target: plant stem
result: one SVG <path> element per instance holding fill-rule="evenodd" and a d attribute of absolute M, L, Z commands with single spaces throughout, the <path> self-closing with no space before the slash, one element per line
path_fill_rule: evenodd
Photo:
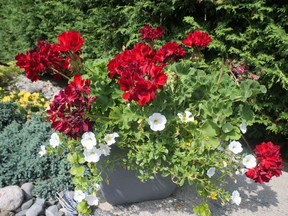
<path fill-rule="evenodd" d="M 93 71 L 88 67 L 83 64 L 83 67 L 89 70 L 90 72 L 95 73 L 94 71 Z"/>
<path fill-rule="evenodd" d="M 59 74 L 68 80 L 71 79 L 69 77 L 59 71 L 54 68 L 51 67 L 51 69 L 55 72 Z"/>
<path fill-rule="evenodd" d="M 242 137 L 242 138 L 250 151 L 254 154 L 252 155 L 255 155 L 253 150 L 248 142 L 244 136 L 245 135 L 241 135 Z"/>
<path fill-rule="evenodd" d="M 217 85 L 219 85 L 222 75 L 223 77 L 224 67 L 224 60 L 222 57 L 222 67 L 220 73 L 220 74 L 217 81 Z"/>

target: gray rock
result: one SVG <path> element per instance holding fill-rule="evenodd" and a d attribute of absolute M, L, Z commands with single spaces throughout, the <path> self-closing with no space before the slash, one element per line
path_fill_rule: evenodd
<path fill-rule="evenodd" d="M 45 210 L 45 215 L 48 216 L 57 216 L 58 214 L 58 207 L 55 205 L 53 205 L 49 207 Z"/>
<path fill-rule="evenodd" d="M 25 202 L 21 205 L 21 210 L 29 209 L 32 205 L 33 203 L 33 199 L 31 199 Z"/>
<path fill-rule="evenodd" d="M 6 186 L 8 187 L 0 188 L 0 209 L 5 210 L 12 211 L 17 209 L 22 204 L 24 197 L 23 193 L 21 188 L 17 186 Z"/>
<path fill-rule="evenodd" d="M 17 213 L 15 216 L 25 216 L 27 211 L 28 211 L 28 209 L 24 209 L 26 210 L 23 210 Z"/>
<path fill-rule="evenodd" d="M 40 198 L 36 198 L 35 203 L 36 204 L 41 206 L 44 207 L 45 201 L 45 199 Z"/>
<path fill-rule="evenodd" d="M 35 92 L 41 92 L 44 97 L 48 99 L 51 99 L 62 89 L 68 84 L 64 82 L 53 80 L 53 78 L 50 80 L 47 79 L 39 80 L 36 82 L 31 82 L 26 76 L 22 75 L 21 75 L 17 77 L 18 81 L 16 83 L 16 88 L 20 90 L 24 90 L 24 91 L 32 93 Z"/>
<path fill-rule="evenodd" d="M 14 216 L 15 214 L 14 213 L 9 211 L 3 210 L 0 209 L 0 216 Z"/>
<path fill-rule="evenodd" d="M 57 214 L 57 216 L 65 216 L 65 213 L 61 211 L 60 210 Z"/>
<path fill-rule="evenodd" d="M 29 200 L 33 197 L 32 192 L 33 188 L 34 190 L 34 185 L 31 183 L 24 183 L 21 187 L 22 191 L 23 189 L 24 195 L 24 200 Z"/>
<path fill-rule="evenodd" d="M 43 208 L 43 206 L 39 205 L 36 203 L 35 203 L 27 210 L 26 215 L 27 216 L 37 216 L 42 212 Z"/>

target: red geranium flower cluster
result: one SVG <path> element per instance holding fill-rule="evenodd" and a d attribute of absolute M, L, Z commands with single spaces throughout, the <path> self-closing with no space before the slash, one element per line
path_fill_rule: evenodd
<path fill-rule="evenodd" d="M 143 28 L 139 29 L 139 33 L 143 34 L 139 37 L 142 39 L 146 41 L 147 42 L 151 42 L 158 39 L 162 36 L 164 32 L 163 28 L 160 27 L 160 26 L 153 28 L 148 24 L 146 24 Z"/>
<path fill-rule="evenodd" d="M 65 75 L 71 75 L 72 68 L 71 65 L 77 63 L 81 62 L 80 54 L 79 52 L 83 44 L 84 40 L 79 33 L 73 31 L 65 32 L 58 36 L 58 44 L 52 44 L 43 41 L 39 41 L 36 47 L 30 50 L 25 53 L 19 53 L 15 58 L 17 61 L 17 66 L 24 69 L 27 77 L 33 82 L 38 80 L 42 74 L 50 74 L 55 76 L 56 78 L 63 77 L 55 71 L 55 70 L 60 72 Z"/>
<path fill-rule="evenodd" d="M 212 40 L 208 34 L 204 32 L 202 32 L 198 30 L 194 31 L 196 32 L 190 33 L 189 33 L 187 37 L 183 40 L 182 41 L 183 44 L 190 47 L 194 46 L 203 47 L 207 47 Z"/>
<path fill-rule="evenodd" d="M 165 65 L 157 65 L 155 55 L 156 55 L 156 51 L 150 48 L 150 46 L 141 43 L 135 45 L 133 49 L 124 51 L 120 54 L 117 54 L 114 59 L 111 60 L 108 65 L 109 73 L 109 77 L 112 79 L 116 74 L 119 75 L 118 84 L 120 85 L 120 89 L 126 93 L 123 94 L 123 98 L 129 101 L 134 100 L 138 102 L 138 104 L 142 106 L 149 102 L 155 98 L 155 93 L 158 89 L 162 89 L 166 81 L 167 77 L 163 71 Z"/>
<path fill-rule="evenodd" d="M 254 151 L 256 155 L 256 158 L 258 162 L 257 166 L 254 168 L 249 169 L 245 174 L 246 174 L 246 176 L 261 184 L 265 182 L 269 182 L 272 177 L 274 176 L 279 177 L 282 173 L 281 169 L 284 168 L 281 157 L 280 156 L 280 147 L 275 145 L 271 142 L 267 142 L 267 143 L 263 142 L 262 144 L 256 146 L 256 147 Z"/>
<path fill-rule="evenodd" d="M 82 79 L 81 75 L 76 74 L 73 81 L 63 90 L 59 92 L 59 94 L 55 96 L 53 101 L 50 105 L 49 109 L 45 112 L 49 115 L 48 120 L 52 122 L 51 127 L 57 131 L 58 131 L 73 138 L 81 137 L 84 132 L 91 131 L 94 121 L 89 120 L 89 119 L 86 115 L 87 111 L 90 111 L 93 102 L 95 101 L 96 97 L 91 97 L 89 85 L 90 85 L 90 80 L 86 79 Z"/>
<path fill-rule="evenodd" d="M 165 63 L 171 61 L 177 61 L 181 58 L 185 56 L 186 53 L 180 45 L 176 42 L 168 42 L 159 49 L 156 54 L 156 59 L 158 62 L 162 62 Z"/>

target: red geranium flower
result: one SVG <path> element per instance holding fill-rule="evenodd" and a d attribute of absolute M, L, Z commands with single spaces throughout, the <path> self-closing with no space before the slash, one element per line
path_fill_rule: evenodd
<path fill-rule="evenodd" d="M 139 37 L 142 39 L 146 41 L 147 42 L 151 42 L 158 39 L 163 35 L 164 31 L 160 26 L 153 28 L 148 24 L 146 24 L 143 28 L 139 29 L 139 33 L 143 34 Z"/>
<path fill-rule="evenodd" d="M 168 42 L 160 48 L 157 52 L 156 57 L 157 61 L 163 63 L 167 62 L 171 60 L 173 61 L 177 61 L 181 58 L 185 56 L 186 53 L 182 47 L 176 42 Z"/>
<path fill-rule="evenodd" d="M 183 40 L 182 41 L 183 44 L 190 47 L 194 46 L 203 47 L 207 47 L 212 40 L 208 34 L 204 32 L 202 32 L 198 30 L 194 31 L 196 32 L 190 33 L 189 33 L 187 37 Z"/>
<path fill-rule="evenodd" d="M 54 73 L 51 68 L 51 67 L 57 70 L 61 70 L 61 61 L 64 60 L 60 57 L 60 53 L 57 49 L 55 44 L 49 44 L 48 42 L 40 41 L 39 41 L 36 47 L 28 51 L 24 54 L 19 52 L 15 58 L 17 61 L 16 65 L 24 69 L 27 77 L 28 78 L 33 82 L 39 80 L 40 75 L 43 73 L 47 73 L 54 74 Z"/>
<path fill-rule="evenodd" d="M 269 182 L 272 177 L 274 176 L 279 177 L 282 173 L 281 169 L 284 168 L 280 154 L 280 147 L 276 145 L 275 145 L 271 142 L 266 142 L 268 143 L 263 142 L 262 144 L 256 146 L 256 147 L 254 151 L 256 155 L 256 158 L 258 162 L 257 166 L 254 168 L 250 169 L 246 172 L 246 176 L 261 184 L 265 182 Z"/>
<path fill-rule="evenodd" d="M 90 80 L 82 79 L 81 75 L 78 74 L 74 76 L 74 80 L 63 90 L 59 92 L 59 94 L 55 96 L 53 101 L 50 105 L 49 109 L 47 111 L 48 116 L 49 114 L 48 120 L 52 122 L 51 127 L 56 130 L 60 132 L 73 138 L 81 137 L 84 132 L 91 131 L 94 121 L 91 121 L 86 115 L 87 111 L 90 111 L 93 102 L 95 101 L 96 97 L 91 97 L 89 88 Z"/>
<path fill-rule="evenodd" d="M 64 32 L 58 36 L 58 40 L 59 44 L 58 49 L 62 52 L 66 52 L 71 50 L 71 51 L 75 52 L 80 51 L 83 44 L 85 40 L 85 39 L 81 37 L 80 33 L 79 33 L 75 31 L 66 31 L 68 32 Z"/>

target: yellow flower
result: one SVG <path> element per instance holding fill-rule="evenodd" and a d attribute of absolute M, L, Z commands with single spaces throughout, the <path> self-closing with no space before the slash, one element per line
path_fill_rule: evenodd
<path fill-rule="evenodd" d="M 18 96 L 23 96 L 25 93 L 25 91 L 21 90 L 20 91 L 18 94 Z"/>
<path fill-rule="evenodd" d="M 212 193 L 211 191 L 209 198 L 214 199 L 212 200 L 217 200 L 217 195 L 219 194 L 215 191 L 213 191 Z"/>
<path fill-rule="evenodd" d="M 11 97 L 9 96 L 4 96 L 2 100 L 4 102 L 10 101 L 11 99 Z"/>
<path fill-rule="evenodd" d="M 40 94 L 38 93 L 33 93 L 33 97 L 38 98 L 40 97 Z"/>

